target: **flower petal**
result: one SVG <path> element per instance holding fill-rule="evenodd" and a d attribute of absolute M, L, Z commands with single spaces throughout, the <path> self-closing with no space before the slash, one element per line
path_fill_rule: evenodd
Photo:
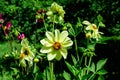
<path fill-rule="evenodd" d="M 46 38 L 44 39 L 43 39 L 40 41 L 43 46 L 50 47 L 54 44 Z"/>
<path fill-rule="evenodd" d="M 68 37 L 66 38 L 65 39 L 63 43 L 62 41 L 62 47 L 69 47 L 73 45 L 73 41 Z"/>
<path fill-rule="evenodd" d="M 83 21 L 82 23 L 86 25 L 90 25 L 91 23 L 88 21 Z"/>
<path fill-rule="evenodd" d="M 86 30 L 93 30 L 93 29 L 92 25 L 88 25 L 85 29 Z"/>
<path fill-rule="evenodd" d="M 21 59 L 19 63 L 20 66 L 25 67 L 27 66 L 26 63 L 24 59 Z"/>
<path fill-rule="evenodd" d="M 68 32 L 66 31 L 62 31 L 60 35 L 60 42 L 63 42 L 68 35 Z"/>
<path fill-rule="evenodd" d="M 54 34 L 51 32 L 47 31 L 46 34 L 47 38 L 52 42 L 54 42 Z"/>
<path fill-rule="evenodd" d="M 50 53 L 49 54 L 48 52 L 47 57 L 49 61 L 53 60 L 56 56 L 57 54 L 53 52 Z"/>
<path fill-rule="evenodd" d="M 60 32 L 57 28 L 55 31 L 55 42 L 58 42 L 60 37 Z"/>
<path fill-rule="evenodd" d="M 55 58 L 55 59 L 59 61 L 60 59 L 61 61 L 62 55 L 59 53 L 61 52 L 58 52 Z"/>
<path fill-rule="evenodd" d="M 60 50 L 60 52 L 64 59 L 68 58 L 67 57 L 67 53 L 68 55 L 67 51 L 68 50 L 64 48 Z"/>
<path fill-rule="evenodd" d="M 42 53 L 49 53 L 54 49 L 51 47 L 45 47 L 43 46 L 40 51 Z"/>

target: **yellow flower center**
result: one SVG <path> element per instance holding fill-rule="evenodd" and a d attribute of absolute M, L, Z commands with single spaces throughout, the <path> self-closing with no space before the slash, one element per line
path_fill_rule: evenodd
<path fill-rule="evenodd" d="M 55 42 L 53 46 L 55 50 L 59 50 L 61 47 L 60 43 L 59 42 Z"/>
<path fill-rule="evenodd" d="M 96 25 L 93 25 L 93 29 L 97 29 Z"/>
<path fill-rule="evenodd" d="M 91 33 L 86 33 L 86 38 L 91 38 Z"/>
<path fill-rule="evenodd" d="M 22 54 L 21 52 L 20 57 L 22 60 L 25 56 L 25 54 L 23 53 Z"/>

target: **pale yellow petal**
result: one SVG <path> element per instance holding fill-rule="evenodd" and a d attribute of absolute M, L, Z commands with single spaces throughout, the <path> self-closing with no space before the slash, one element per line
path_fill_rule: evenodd
<path fill-rule="evenodd" d="M 66 38 L 65 39 L 63 43 L 62 41 L 62 47 L 69 47 L 73 45 L 73 41 L 68 37 Z"/>
<path fill-rule="evenodd" d="M 42 53 L 49 53 L 54 50 L 53 49 L 52 47 L 45 47 L 43 46 L 40 51 Z"/>
<path fill-rule="evenodd" d="M 92 25 L 89 25 L 84 29 L 89 30 L 93 30 L 93 29 Z"/>
<path fill-rule="evenodd" d="M 24 59 L 20 59 L 20 64 L 19 62 L 20 66 L 25 67 L 27 66 L 25 60 Z"/>
<path fill-rule="evenodd" d="M 62 31 L 60 35 L 60 42 L 63 42 L 68 35 L 68 32 L 66 31 Z"/>
<path fill-rule="evenodd" d="M 51 47 L 54 43 L 53 43 L 46 38 L 44 39 L 43 39 L 40 41 L 42 45 L 47 47 Z"/>
<path fill-rule="evenodd" d="M 67 50 L 68 49 L 62 48 L 60 51 L 60 52 L 64 59 L 68 58 L 67 57 L 67 53 L 68 55 Z"/>
<path fill-rule="evenodd" d="M 53 59 L 56 57 L 56 53 L 52 52 L 47 54 L 48 61 L 54 60 Z"/>
<path fill-rule="evenodd" d="M 58 52 L 55 58 L 55 59 L 59 61 L 60 59 L 61 61 L 62 56 L 60 52 Z"/>
<path fill-rule="evenodd" d="M 54 34 L 51 32 L 47 31 L 46 34 L 47 38 L 52 42 L 54 42 Z"/>
<path fill-rule="evenodd" d="M 55 31 L 55 42 L 59 42 L 60 34 L 60 32 L 57 28 Z"/>
<path fill-rule="evenodd" d="M 83 21 L 82 23 L 86 25 L 90 25 L 91 23 L 88 21 Z"/>

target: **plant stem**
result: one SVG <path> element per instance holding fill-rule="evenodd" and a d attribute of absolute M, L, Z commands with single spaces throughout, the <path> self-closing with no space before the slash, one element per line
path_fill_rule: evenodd
<path fill-rule="evenodd" d="M 89 78 L 88 80 L 92 80 L 90 79 L 97 73 L 93 73 Z"/>
<path fill-rule="evenodd" d="M 53 62 L 50 61 L 49 63 L 50 73 L 50 80 L 55 80 L 54 76 L 53 67 Z"/>
<path fill-rule="evenodd" d="M 44 27 L 45 25 L 45 29 L 47 32 L 47 27 L 44 19 L 43 18 Z"/>
<path fill-rule="evenodd" d="M 78 49 L 76 37 L 74 35 L 74 40 L 76 53 L 78 61 L 79 61 Z"/>
<path fill-rule="evenodd" d="M 80 66 L 81 66 L 83 59 L 83 54 L 80 60 Z"/>
<path fill-rule="evenodd" d="M 88 66 L 90 67 L 91 62 L 92 60 L 92 56 L 90 56 Z M 89 72 L 89 70 L 87 70 L 87 75 Z"/>
<path fill-rule="evenodd" d="M 53 28 L 52 32 L 54 32 L 54 27 L 55 23 L 54 25 L 55 21 L 55 16 L 52 17 L 54 17 L 53 20 Z"/>
<path fill-rule="evenodd" d="M 36 43 L 37 39 L 36 41 L 37 35 L 37 21 L 36 19 L 35 31 L 35 36 L 34 43 L 36 46 Z"/>

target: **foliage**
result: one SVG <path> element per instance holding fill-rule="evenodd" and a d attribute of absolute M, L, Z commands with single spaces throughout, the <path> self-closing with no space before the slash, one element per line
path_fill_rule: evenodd
<path fill-rule="evenodd" d="M 1 69 L 0 76 L 0 80 L 10 80 L 8 79 L 15 80 L 29 80 L 27 79 L 34 80 L 90 80 L 105 80 L 105 77 L 108 72 L 104 68 L 105 65 L 108 59 L 103 59 L 94 62 L 94 58 L 96 55 L 95 50 L 96 44 L 105 44 L 106 41 L 113 39 L 118 39 L 120 38 L 115 36 L 111 37 L 106 37 L 106 30 L 113 34 L 119 34 L 119 21 L 115 19 L 119 14 L 119 8 L 116 9 L 116 6 L 120 2 L 116 1 L 112 3 L 104 0 L 100 1 L 82 0 L 57 0 L 54 3 L 53 0 L 48 1 L 42 0 L 0 0 L 0 32 L 1 36 L 0 45 L 0 71 Z M 114 18 L 110 21 L 117 22 L 113 24 L 106 20 L 107 16 L 112 16 Z M 110 4 L 115 5 L 108 9 L 108 6 Z M 114 10 L 108 15 L 110 9 L 115 9 L 115 11 Z M 107 24 L 107 23 L 111 23 L 112 24 Z M 114 27 L 112 26 L 117 25 Z"/>

